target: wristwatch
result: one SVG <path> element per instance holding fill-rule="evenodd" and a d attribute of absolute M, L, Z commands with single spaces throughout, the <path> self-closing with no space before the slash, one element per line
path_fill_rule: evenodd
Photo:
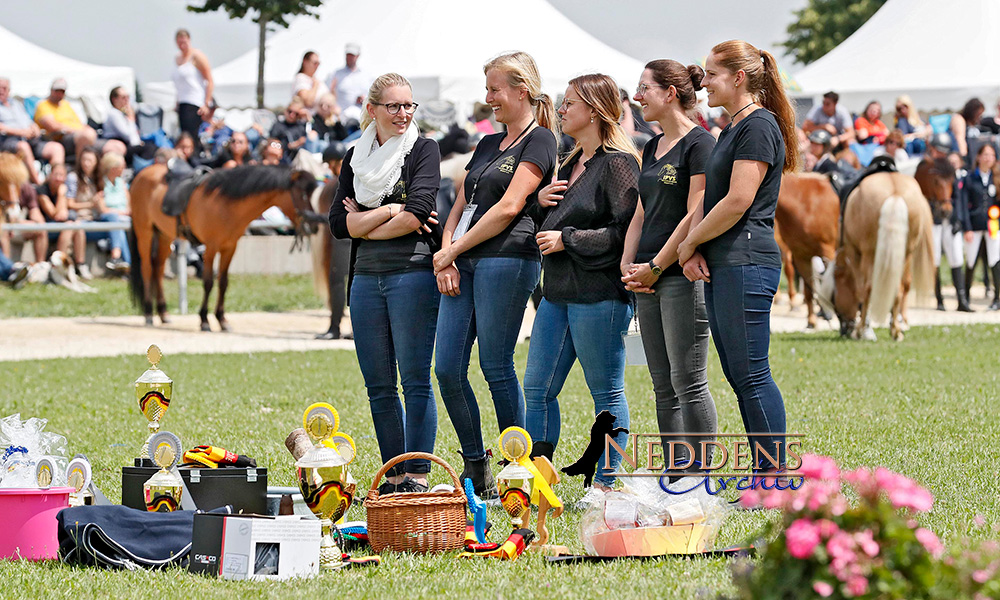
<path fill-rule="evenodd" d="M 663 269 L 658 266 L 652 261 L 651 260 L 648 264 L 651 270 L 652 274 L 658 277 L 662 274 L 662 270 Z"/>

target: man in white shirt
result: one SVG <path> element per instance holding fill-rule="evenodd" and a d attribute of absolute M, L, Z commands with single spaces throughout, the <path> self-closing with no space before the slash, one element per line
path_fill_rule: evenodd
<path fill-rule="evenodd" d="M 360 46 L 355 43 L 348 43 L 345 47 L 345 66 L 334 72 L 327 80 L 331 92 L 335 94 L 344 119 L 356 119 L 360 121 L 362 106 L 371 84 L 371 80 L 368 75 L 363 72 L 357 64 L 360 53 Z"/>

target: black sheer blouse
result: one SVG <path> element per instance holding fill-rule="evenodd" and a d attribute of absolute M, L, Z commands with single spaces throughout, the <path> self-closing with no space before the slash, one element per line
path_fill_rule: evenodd
<path fill-rule="evenodd" d="M 639 166 L 635 158 L 624 152 L 608 152 L 598 149 L 594 156 L 585 163 L 585 170 L 563 195 L 563 199 L 555 207 L 543 208 L 535 203 L 528 212 L 539 226 L 539 231 L 561 230 L 565 250 L 543 256 L 542 291 L 550 302 L 571 303 L 593 303 L 608 300 L 630 301 L 632 296 L 621 281 L 620 266 L 626 232 L 636 208 L 638 197 Z M 578 154 L 559 171 L 558 179 L 567 179 L 582 155 Z"/>

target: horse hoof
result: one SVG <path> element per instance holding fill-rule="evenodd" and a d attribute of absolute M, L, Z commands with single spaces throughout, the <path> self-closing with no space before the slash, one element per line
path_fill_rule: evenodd
<path fill-rule="evenodd" d="M 146 317 L 145 315 L 145 325 L 151 328 L 154 324 L 153 318 L 151 315 L 147 315 Z"/>
<path fill-rule="evenodd" d="M 220 327 L 222 332 L 231 332 L 232 330 L 230 325 L 225 321 L 220 321 Z"/>
<path fill-rule="evenodd" d="M 171 324 L 171 320 L 168 313 L 162 313 L 158 315 L 162 325 Z"/>
<path fill-rule="evenodd" d="M 873 328 L 869 327 L 865 328 L 862 334 L 862 339 L 866 341 L 873 341 L 871 342 L 877 341 L 877 338 Z"/>
<path fill-rule="evenodd" d="M 200 327 L 201 331 L 206 332 L 212 332 L 211 327 L 209 323 L 205 322 L 203 322 Z"/>

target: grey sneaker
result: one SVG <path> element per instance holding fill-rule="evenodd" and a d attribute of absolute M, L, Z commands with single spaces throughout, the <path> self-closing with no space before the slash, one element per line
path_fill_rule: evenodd
<path fill-rule="evenodd" d="M 29 266 L 22 264 L 14 270 L 14 271 L 8 278 L 9 285 L 15 290 L 20 289 L 26 284 L 30 270 Z"/>

